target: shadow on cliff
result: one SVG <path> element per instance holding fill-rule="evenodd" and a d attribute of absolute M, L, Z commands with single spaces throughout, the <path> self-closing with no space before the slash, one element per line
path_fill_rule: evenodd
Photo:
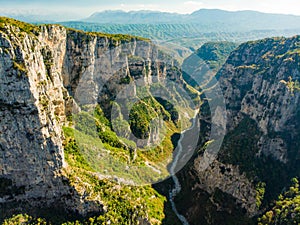
<path fill-rule="evenodd" d="M 47 122 L 47 124 L 42 124 L 40 120 L 40 113 L 35 102 L 36 100 L 30 91 L 30 85 L 27 76 L 18 76 L 13 73 L 6 76 L 6 80 L 11 81 L 10 83 L 22 82 L 25 90 L 20 90 L 19 98 L 9 99 L 0 99 L 0 125 L 1 129 L 0 136 L 0 150 L 1 154 L 0 163 L 0 225 L 5 218 L 9 218 L 13 215 L 25 213 L 31 216 L 44 218 L 52 224 L 60 224 L 64 222 L 84 219 L 79 213 L 84 211 L 84 216 L 87 217 L 102 214 L 102 206 L 96 202 L 91 202 L 84 199 L 70 184 L 69 180 L 62 176 L 55 175 L 56 171 L 60 170 L 62 166 L 62 161 L 60 149 L 55 142 L 55 138 L 61 138 L 59 134 L 52 134 L 47 139 L 40 129 L 47 127 L 49 131 L 53 130 L 53 122 Z M 47 119 L 51 120 L 51 116 L 45 112 Z M 8 86 L 6 90 L 10 91 L 13 87 Z M 44 110 L 49 106 L 45 101 Z"/>
<path fill-rule="evenodd" d="M 245 210 L 241 209 L 241 206 L 236 204 L 236 199 L 218 189 L 216 189 L 211 195 L 197 186 L 198 180 L 196 172 L 191 169 L 191 164 L 190 164 L 176 174 L 180 181 L 182 188 L 181 192 L 174 199 L 178 213 L 184 216 L 188 221 L 190 225 L 213 225 L 217 224 L 228 225 L 255 225 L 255 218 L 248 218 Z M 173 211 L 169 199 L 164 206 L 164 211 L 165 217 L 162 222 L 162 225 L 181 225 L 181 223 Z M 158 192 L 168 198 L 169 194 L 169 190 L 173 188 L 173 184 L 172 177 L 166 180 L 153 186 Z"/>
<path fill-rule="evenodd" d="M 171 204 L 169 200 L 169 191 L 173 188 L 174 184 L 172 178 L 168 178 L 162 182 L 152 185 L 152 187 L 162 195 L 166 196 L 167 201 L 164 204 L 164 209 L 163 214 L 164 212 L 165 217 L 162 221 L 161 225 L 181 225 L 181 223 L 174 212 L 173 212 Z"/>
<path fill-rule="evenodd" d="M 19 200 L 14 200 L 14 196 L 9 196 L 10 200 L 6 202 L 0 202 L 0 224 L 6 219 L 18 214 L 26 214 L 35 218 L 43 218 L 51 224 L 56 225 L 68 222 L 79 221 L 84 222 L 87 218 L 97 216 L 103 214 L 102 205 L 97 205 L 97 202 L 83 200 L 79 193 L 71 186 L 67 178 L 63 177 L 58 177 L 57 183 L 63 181 L 63 188 L 67 189 L 67 192 L 62 195 L 55 198 L 50 199 L 41 198 L 41 197 L 33 199 Z M 84 215 L 80 214 L 78 210 L 74 209 L 75 205 L 79 208 L 88 210 L 88 208 L 93 208 L 99 210 L 89 211 Z M 67 208 L 71 209 L 73 210 L 69 210 Z M 73 209 L 71 208 L 73 205 Z"/>
<path fill-rule="evenodd" d="M 205 132 L 208 130 L 208 124 L 203 122 L 193 128 L 200 130 L 199 138 L 196 145 L 197 146 L 194 150 L 190 148 L 189 144 L 197 139 L 191 139 L 188 134 L 192 132 L 191 130 L 186 131 L 187 135 L 181 140 L 181 144 L 184 149 L 182 154 L 185 152 L 190 152 L 190 159 L 185 164 L 182 169 L 177 172 L 176 175 L 181 185 L 181 190 L 174 199 L 177 211 L 186 218 L 190 225 L 204 225 L 215 224 L 230 225 L 234 224 L 247 225 L 253 225 L 255 221 L 250 218 L 248 218 L 245 210 L 243 210 L 241 206 L 236 204 L 236 199 L 230 195 L 221 191 L 217 188 L 211 194 L 200 188 L 201 182 L 194 167 L 194 159 L 203 151 L 200 151 L 204 143 Z M 173 210 L 169 198 L 170 190 L 174 189 L 174 183 L 172 178 L 169 178 L 160 183 L 154 184 L 153 188 L 157 190 L 160 194 L 165 195 L 167 199 L 164 206 L 164 211 L 165 217 L 161 224 L 166 225 L 176 225 L 182 224 Z M 174 149 L 178 146 L 178 142 L 180 139 L 180 135 L 176 134 L 172 138 Z M 173 159 L 175 158 L 176 153 L 174 150 Z"/>

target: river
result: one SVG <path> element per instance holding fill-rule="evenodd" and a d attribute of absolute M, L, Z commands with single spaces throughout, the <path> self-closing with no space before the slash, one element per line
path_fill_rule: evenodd
<path fill-rule="evenodd" d="M 197 113 L 196 113 L 193 119 L 191 127 L 187 129 L 182 132 L 179 140 L 177 145 L 178 151 L 174 158 L 174 159 L 170 168 L 170 173 L 174 183 L 174 188 L 170 189 L 169 192 L 169 200 L 171 204 L 172 209 L 182 223 L 184 225 L 189 225 L 189 224 L 185 217 L 178 212 L 175 204 L 174 199 L 176 196 L 181 190 L 181 185 L 176 175 L 176 173 L 175 169 L 180 158 L 185 154 L 184 149 L 182 145 L 186 132 L 192 130 L 195 126 L 197 122 Z"/>

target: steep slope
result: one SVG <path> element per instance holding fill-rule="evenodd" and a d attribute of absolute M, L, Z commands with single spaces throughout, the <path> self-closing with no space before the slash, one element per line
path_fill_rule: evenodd
<path fill-rule="evenodd" d="M 258 219 L 258 225 L 269 224 L 280 225 L 286 224 L 284 225 L 296 224 L 300 222 L 299 213 L 299 202 L 300 198 L 299 187 L 299 182 L 297 178 L 293 178 L 291 181 L 291 186 L 284 193 L 280 194 L 273 207 Z"/>
<path fill-rule="evenodd" d="M 64 165 L 64 158 L 62 144 L 62 134 L 61 125 L 65 120 L 64 89 L 61 82 L 61 78 L 55 74 L 61 74 L 61 71 L 65 49 L 62 44 L 66 38 L 66 33 L 62 31 L 60 27 L 52 27 L 51 32 L 47 29 L 42 29 L 26 24 L 20 24 L 20 27 L 15 24 L 5 23 L 6 19 L 1 19 L 1 90 L 1 149 L 2 153 L 1 162 L 1 176 L 8 180 L 11 185 L 17 188 L 18 192 L 8 194 L 4 192 L 1 196 L 1 202 L 7 202 L 11 201 L 11 195 L 16 195 L 18 199 L 26 198 L 33 199 L 42 197 L 47 199 L 51 202 L 56 200 L 69 191 L 62 185 L 62 180 L 58 179 L 59 171 Z M 50 53 L 56 56 L 52 70 L 48 72 L 44 61 L 46 60 L 43 51 L 49 46 L 53 47 Z M 12 189 L 6 185 L 5 189 Z M 38 40 L 43 39 L 43 44 Z M 30 35 L 25 33 L 30 31 Z"/>
<path fill-rule="evenodd" d="M 290 179 L 299 175 L 299 137 L 300 133 L 299 126 L 299 101 L 300 93 L 289 84 L 299 80 L 300 72 L 299 68 L 300 36 L 289 38 L 272 38 L 250 42 L 240 45 L 236 50 L 232 52 L 216 76 L 224 95 L 227 111 L 227 131 L 221 149 L 217 149 L 218 155 L 208 168 L 203 167 L 210 153 L 204 151 L 211 143 L 203 137 L 207 137 L 210 131 L 211 119 L 209 115 L 207 102 L 202 105 L 202 109 L 200 151 L 194 161 L 181 172 L 181 179 L 184 187 L 182 193 L 177 199 L 178 203 L 182 208 L 178 210 L 185 215 L 191 224 L 255 224 L 255 216 L 266 210 L 277 197 L 283 188 L 289 186 Z M 214 160 L 214 153 L 210 156 Z M 211 86 L 212 93 L 215 88 Z"/>
<path fill-rule="evenodd" d="M 220 68 L 225 62 L 230 53 L 237 47 L 237 44 L 230 42 L 210 42 L 203 44 L 195 53 L 198 57 L 202 59 L 209 65 L 211 69 L 217 72 Z"/>
<path fill-rule="evenodd" d="M 112 35 L 97 33 L 86 33 L 61 27 L 56 25 L 36 26 L 1 17 L 0 30 L 0 149 L 2 153 L 0 160 L 0 195 L 1 219 L 16 213 L 29 213 L 30 216 L 14 216 L 11 221 L 30 220 L 35 221 L 31 216 L 43 216 L 55 224 L 78 219 L 83 223 L 129 224 L 177 224 L 176 216 L 172 213 L 166 197 L 173 188 L 170 180 L 155 186 L 164 196 L 155 191 L 149 184 L 161 181 L 169 176 L 168 167 L 176 168 L 176 172 L 182 168 L 170 163 L 176 158 L 183 167 L 189 159 L 186 155 L 176 155 L 179 133 L 189 127 L 191 118 L 199 103 L 198 92 L 184 81 L 178 63 L 155 47 L 149 40 L 125 35 Z M 299 112 L 300 36 L 290 38 L 271 38 L 242 44 L 227 57 L 235 45 L 230 43 L 206 44 L 194 54 L 196 61 L 190 60 L 187 68 L 183 67 L 184 72 L 197 75 L 199 67 L 205 76 L 209 70 L 209 83 L 200 89 L 203 101 L 200 114 L 201 129 L 199 134 L 198 151 L 178 175 L 182 190 L 174 199 L 178 211 L 192 224 L 255 224 L 257 216 L 261 216 L 261 224 L 281 217 L 271 216 L 279 209 L 270 205 L 285 187 L 289 186 L 290 179 L 299 175 L 300 116 Z M 209 140 L 212 126 L 220 127 L 222 137 L 223 117 L 227 113 L 226 134 L 221 149 L 210 148 L 218 140 Z M 208 109 L 218 86 L 222 89 L 227 111 L 218 108 Z M 298 183 L 294 180 L 294 187 L 283 196 L 298 204 Z M 181 147 L 197 142 L 197 138 L 192 137 L 181 142 Z M 297 207 L 288 201 L 282 200 L 294 213 Z M 295 214 L 282 211 L 289 216 Z M 226 58 L 225 64 L 219 68 Z"/>
<path fill-rule="evenodd" d="M 182 67 L 183 73 L 183 77 L 187 83 L 191 85 L 195 88 L 199 90 L 203 89 L 215 76 L 218 71 L 222 66 L 225 62 L 227 58 L 230 54 L 238 45 L 238 44 L 230 42 L 206 42 L 198 49 L 192 54 L 183 61 Z"/>
<path fill-rule="evenodd" d="M 273 14 L 264 13 L 253 11 L 238 11 L 234 12 L 215 9 L 201 9 L 190 14 L 182 14 L 161 12 L 149 11 L 132 11 L 128 12 L 120 11 L 112 11 L 96 12 L 85 21 L 97 23 L 128 24 L 166 24 L 171 23 L 175 24 L 190 23 L 198 24 L 211 29 L 216 29 L 220 31 L 241 31 L 250 30 L 273 29 L 292 29 L 299 28 L 299 17 L 291 15 Z"/>
<path fill-rule="evenodd" d="M 1 219 L 20 212 L 45 217 L 55 224 L 84 217 L 99 223 L 122 224 L 159 224 L 168 212 L 169 208 L 164 209 L 165 198 L 148 185 L 168 176 L 167 166 L 172 160 L 175 139 L 171 137 L 188 127 L 198 101 L 196 91 L 184 82 L 177 62 L 156 48 L 149 40 L 125 35 L 112 35 L 97 33 L 88 33 L 67 29 L 57 25 L 35 26 L 6 18 L 0 18 L 0 115 L 0 147 L 2 154 L 0 161 L 0 193 Z M 144 187 L 134 186 L 147 183 Z"/>

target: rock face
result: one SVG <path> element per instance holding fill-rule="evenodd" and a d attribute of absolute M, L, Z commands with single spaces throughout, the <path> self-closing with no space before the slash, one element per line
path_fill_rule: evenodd
<path fill-rule="evenodd" d="M 175 84 L 185 85 L 175 61 L 167 58 L 148 41 L 128 36 L 111 36 L 99 34 L 89 34 L 53 25 L 36 27 L 14 21 L 0 24 L 0 189 L 0 204 L 7 204 L 18 201 L 28 201 L 30 207 L 45 204 L 49 207 L 60 202 L 66 208 L 82 215 L 105 211 L 100 202 L 86 201 L 84 188 L 78 193 L 68 185 L 68 180 L 62 171 L 69 166 L 64 161 L 62 126 L 68 124 L 67 118 L 73 113 L 81 110 L 82 105 L 99 104 L 108 118 L 122 110 L 119 104 L 116 111 L 112 110 L 111 101 L 126 96 L 125 103 L 137 98 L 137 93 L 159 80 L 169 80 Z M 193 224 L 232 224 L 232 220 L 240 224 L 251 224 L 253 217 L 266 207 L 282 189 L 287 181 L 299 173 L 300 119 L 299 92 L 292 93 L 281 80 L 300 80 L 300 36 L 287 39 L 281 38 L 264 40 L 242 44 L 230 54 L 226 62 L 216 75 L 224 95 L 227 111 L 227 131 L 218 156 L 205 170 L 201 169 L 205 155 L 205 147 L 210 144 L 208 138 L 212 120 L 207 109 L 205 99 L 201 113 L 201 134 L 198 153 L 179 175 L 182 186 L 182 193 L 175 199 L 179 211 Z M 152 127 L 141 134 L 145 141 L 137 142 L 140 147 L 158 139 L 159 129 Z M 154 112 L 161 114 L 169 121 L 179 119 L 177 114 L 168 116 L 162 106 L 153 106 Z M 265 196 L 258 196 L 257 186 L 265 182 Z M 189 103 L 183 100 L 179 100 L 181 108 L 190 108 Z M 180 92 L 175 91 L 169 99 L 181 99 Z M 124 90 L 122 85 L 128 84 L 133 80 L 133 84 Z M 216 59 L 213 59 L 215 65 L 219 66 Z M 164 94 L 156 92 L 158 96 Z"/>
<path fill-rule="evenodd" d="M 297 126 L 298 118 L 299 94 L 290 92 L 286 86 L 280 80 L 287 80 L 290 75 L 293 80 L 298 80 L 300 75 L 299 68 L 299 36 L 288 39 L 267 39 L 263 41 L 245 44 L 240 46 L 238 50 L 231 54 L 227 62 L 219 73 L 220 83 L 222 84 L 229 111 L 229 129 L 233 129 L 243 118 L 247 116 L 256 122 L 258 128 L 262 133 L 258 144 L 259 148 L 259 154 L 271 155 L 281 162 L 286 163 L 288 159 L 288 142 L 296 143 L 294 137 L 300 132 Z M 236 75 L 234 77 L 230 73 Z"/>
<path fill-rule="evenodd" d="M 178 63 L 172 59 L 168 58 L 165 54 L 158 50 L 151 42 L 135 38 L 119 39 L 110 39 L 104 36 L 97 36 L 71 30 L 67 30 L 66 51 L 62 74 L 64 86 L 79 105 L 86 105 L 99 103 L 104 111 L 107 118 L 111 119 L 112 116 L 119 117 L 119 112 L 112 112 L 116 109 L 112 107 L 111 102 L 116 100 L 116 104 L 127 101 L 122 104 L 129 104 L 130 101 L 135 102 L 141 98 L 152 97 L 152 93 L 144 94 L 142 97 L 137 94 L 141 89 L 150 87 L 154 83 L 166 80 L 183 83 L 180 71 L 177 69 Z M 146 135 L 144 140 L 135 140 L 139 147 L 145 147 L 149 143 L 159 139 L 159 130 L 154 128 Z M 188 103 L 183 102 L 182 105 L 188 107 Z M 130 133 L 129 130 L 124 133 Z"/>
<path fill-rule="evenodd" d="M 176 83 L 184 83 L 174 61 L 168 58 L 153 45 L 149 40 L 123 35 L 108 35 L 82 32 L 71 30 L 55 25 L 42 26 L 38 27 L 1 17 L 0 28 L 0 150 L 0 203 L 7 204 L 11 202 L 22 201 L 28 202 L 28 207 L 49 206 L 60 204 L 65 208 L 78 214 L 85 215 L 94 212 L 102 212 L 102 206 L 100 202 L 85 201 L 83 189 L 81 195 L 68 185 L 68 180 L 65 176 L 64 171 L 68 166 L 64 159 L 63 142 L 64 136 L 61 128 L 69 123 L 67 119 L 72 113 L 80 111 L 82 105 L 91 105 L 100 104 L 108 117 L 112 115 L 110 102 L 115 99 L 124 86 L 134 79 L 132 87 L 124 95 L 128 98 L 137 98 L 137 93 L 140 89 L 160 80 L 167 79 Z M 147 146 L 148 142 L 152 142 L 159 138 L 159 129 L 155 127 L 150 129 L 141 146 Z M 174 92 L 174 96 L 178 98 L 178 93 Z M 182 102 L 183 107 L 189 103 Z"/>
<path fill-rule="evenodd" d="M 66 31 L 58 27 L 44 27 L 41 31 L 38 36 L 25 35 L 21 37 L 16 36 L 21 32 L 17 27 L 7 25 L 6 32 L 0 32 L 1 53 L 0 66 L 1 81 L 0 85 L 1 117 L 0 125 L 1 134 L 0 143 L 2 155 L 1 160 L 1 176 L 12 180 L 14 185 L 21 188 L 20 195 L 16 198 L 36 198 L 40 197 L 54 199 L 58 197 L 64 191 L 60 189 L 62 186 L 56 178 L 59 174 L 59 170 L 64 166 L 64 159 L 62 145 L 62 133 L 61 126 L 64 122 L 65 118 L 64 96 L 63 95 L 64 89 L 62 83 L 61 71 L 65 49 L 63 44 L 66 39 Z M 48 70 L 45 60 L 46 54 L 51 54 L 56 57 L 50 70 Z M 2 196 L 4 202 L 8 196 Z M 46 49 L 50 50 L 46 53 Z"/>
<path fill-rule="evenodd" d="M 290 76 L 293 81 L 300 79 L 300 71 L 299 67 L 300 59 L 300 36 L 289 38 L 272 38 L 243 44 L 230 54 L 226 62 L 216 75 L 220 86 L 223 92 L 227 110 L 227 132 L 217 158 L 205 171 L 199 169 L 204 161 L 203 149 L 188 168 L 182 172 L 181 179 L 186 185 L 183 189 L 182 197 L 188 198 L 184 202 L 189 202 L 189 207 L 183 206 L 180 211 L 187 217 L 192 224 L 215 224 L 219 223 L 226 224 L 231 224 L 232 219 L 238 224 L 255 223 L 247 219 L 256 215 L 267 206 L 280 192 L 290 179 L 299 173 L 299 142 L 300 132 L 299 101 L 300 93 L 296 91 L 292 93 L 283 81 L 288 81 Z M 202 111 L 202 144 L 206 141 L 205 137 L 210 129 L 210 120 L 206 115 L 205 107 Z M 260 205 L 257 187 L 262 182 L 266 184 L 263 206 Z M 187 197 L 189 192 L 195 193 L 193 199 Z M 221 203 L 216 196 L 222 196 Z M 209 200 L 204 200 L 208 192 Z M 237 206 L 235 213 L 231 210 Z M 230 206 L 225 202 L 232 202 Z M 220 217 L 225 218 L 221 222 Z M 179 200 L 178 205 L 182 205 Z"/>

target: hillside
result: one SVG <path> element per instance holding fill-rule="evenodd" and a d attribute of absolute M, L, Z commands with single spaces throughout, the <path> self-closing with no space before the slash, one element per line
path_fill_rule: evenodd
<path fill-rule="evenodd" d="M 180 174 L 180 179 L 184 188 L 177 200 L 179 211 L 188 218 L 191 224 L 257 224 L 257 218 L 265 211 L 270 211 L 259 220 L 264 224 L 288 224 L 299 223 L 298 213 L 295 209 L 298 202 L 298 187 L 291 187 L 292 194 L 285 194 L 281 191 L 289 188 L 291 179 L 299 176 L 299 117 L 299 101 L 300 93 L 297 86 L 299 81 L 299 56 L 300 36 L 289 38 L 269 38 L 242 44 L 229 55 L 225 63 L 216 74 L 218 84 L 211 82 L 209 88 L 202 95 L 209 96 L 217 91 L 218 85 L 223 91 L 226 106 L 227 130 L 220 148 L 216 148 L 208 137 L 213 126 L 218 126 L 218 122 L 213 120 L 215 111 L 208 111 L 211 100 L 208 96 L 201 108 L 201 132 L 199 146 L 200 150 L 193 160 Z M 281 196 L 274 207 L 273 203 L 282 192 L 286 199 Z"/>
<path fill-rule="evenodd" d="M 184 82 L 177 62 L 156 48 L 149 40 L 127 35 L 114 35 L 99 33 L 86 33 L 55 25 L 37 26 L 2 17 L 0 21 L 0 118 L 0 148 L 3 155 L 1 159 L 0 188 L 1 209 L 0 220 L 19 213 L 28 213 L 22 220 L 34 217 L 42 217 L 54 224 L 77 220 L 116 224 L 160 224 L 167 214 L 172 217 L 173 212 L 166 204 L 167 199 L 152 188 L 151 184 L 170 176 L 167 166 L 172 160 L 176 142 L 173 136 L 190 126 L 190 120 L 199 101 L 196 91 Z"/>
<path fill-rule="evenodd" d="M 183 77 L 185 81 L 195 88 L 200 91 L 206 87 L 212 81 L 216 74 L 223 65 L 230 54 L 236 47 L 237 49 L 238 44 L 230 42 L 206 42 L 198 49 L 192 54 L 183 61 L 182 67 L 183 73 Z"/>
<path fill-rule="evenodd" d="M 37 26 L 0 16 L 0 153 L 0 221 L 4 224 L 116 224 L 213 225 L 300 224 L 299 199 L 300 97 L 300 36 L 269 38 L 237 44 L 232 42 L 207 42 L 184 60 L 182 65 L 149 39 L 128 35 L 78 31 L 58 25 L 43 25 Z"/>
<path fill-rule="evenodd" d="M 117 34 L 127 34 L 140 36 L 151 39 L 174 57 L 181 62 L 192 52 L 197 49 L 203 44 L 210 41 L 224 41 L 240 43 L 252 40 L 263 39 L 261 38 L 280 36 L 293 36 L 300 32 L 300 16 L 262 13 L 253 11 L 243 11 L 231 12 L 222 10 L 208 9 L 202 9 L 189 14 L 181 14 L 152 11 L 132 11 L 128 12 L 120 11 L 112 11 L 96 12 L 88 18 L 77 21 L 57 21 L 61 25 L 90 32 L 90 31 Z"/>
<path fill-rule="evenodd" d="M 223 41 L 230 42 L 240 43 L 252 40 L 263 39 L 261 38 L 280 36 L 286 36 L 286 37 L 295 35 L 299 33 L 300 29 L 273 29 L 255 30 L 235 31 L 231 31 L 231 29 L 226 29 L 218 28 L 214 25 L 202 24 L 180 24 L 176 23 L 162 24 L 106 24 L 86 22 L 58 22 L 62 25 L 71 28 L 82 30 L 89 32 L 100 32 L 116 34 L 125 34 L 141 36 L 150 39 L 175 58 L 182 62 L 186 58 L 203 44 L 210 41 L 219 42 Z"/>
<path fill-rule="evenodd" d="M 223 31 L 239 31 L 269 29 L 292 29 L 299 28 L 300 17 L 291 15 L 273 14 L 264 13 L 253 11 L 237 11 L 233 12 L 215 9 L 201 9 L 190 14 L 183 14 L 149 11 L 132 11 L 128 12 L 120 11 L 112 11 L 96 12 L 86 19 L 84 20 L 88 22 L 107 24 L 166 24 L 170 23 L 177 24 L 197 24 L 213 28 L 216 30 Z"/>

